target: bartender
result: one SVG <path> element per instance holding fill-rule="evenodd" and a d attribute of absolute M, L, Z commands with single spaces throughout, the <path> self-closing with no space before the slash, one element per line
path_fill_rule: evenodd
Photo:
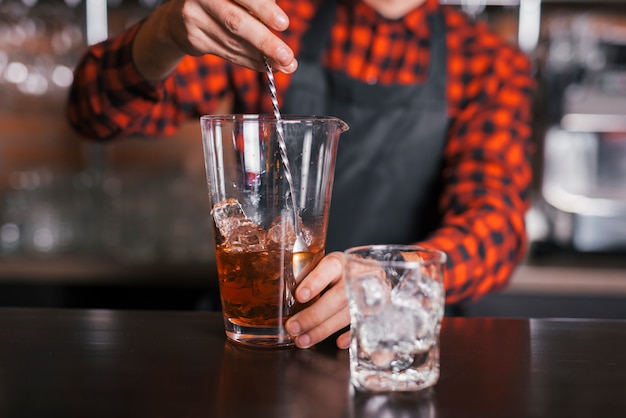
<path fill-rule="evenodd" d="M 226 102 L 233 113 L 272 113 L 271 102 L 263 69 L 263 55 L 269 59 L 275 72 L 281 110 L 284 114 L 325 114 L 339 117 L 351 126 L 339 143 L 328 232 L 327 255 L 296 289 L 297 300 L 305 302 L 323 293 L 314 304 L 289 319 L 286 327 L 299 347 L 307 348 L 347 327 L 350 320 L 342 278 L 343 260 L 340 250 L 359 244 L 414 243 L 448 253 L 445 282 L 447 304 L 461 303 L 504 288 L 526 248 L 524 216 L 529 205 L 531 114 L 533 85 L 528 58 L 489 30 L 484 23 L 472 21 L 457 9 L 440 5 L 439 0 L 171 0 L 160 5 L 145 19 L 112 38 L 91 47 L 77 68 L 66 111 L 72 126 L 85 137 L 104 141 L 138 134 L 146 136 L 172 134 L 184 120 L 218 112 Z M 335 341 L 341 349 L 349 346 L 349 332 L 344 332 Z"/>

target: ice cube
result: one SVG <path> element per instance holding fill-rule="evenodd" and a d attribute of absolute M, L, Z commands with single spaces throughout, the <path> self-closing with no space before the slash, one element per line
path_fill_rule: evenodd
<path fill-rule="evenodd" d="M 403 309 L 393 306 L 388 306 L 381 314 L 381 320 L 393 324 L 388 331 L 388 338 L 394 343 L 394 347 L 401 343 L 402 346 L 411 345 L 415 338 L 415 317 L 411 315 L 407 315 L 407 312 Z"/>
<path fill-rule="evenodd" d="M 411 275 L 405 275 L 398 284 L 391 292 L 391 297 L 393 304 L 405 310 L 407 315 L 412 315 L 415 328 L 415 335 L 419 340 L 423 340 L 429 337 L 434 328 L 433 324 L 437 322 L 443 311 L 443 286 L 439 283 L 414 271 Z"/>
<path fill-rule="evenodd" d="M 406 269 L 398 279 L 399 279 L 393 290 L 394 295 L 413 295 L 420 291 L 419 283 L 421 279 L 421 274 L 419 270 L 415 269 Z"/>
<path fill-rule="evenodd" d="M 397 305 L 412 309 L 422 309 L 422 287 L 420 284 L 422 280 L 421 274 L 419 270 L 410 270 L 405 270 L 397 283 L 391 291 L 391 300 Z"/>
<path fill-rule="evenodd" d="M 381 311 L 390 300 L 390 295 L 391 289 L 389 283 L 381 277 L 373 275 L 366 275 L 356 279 L 350 286 L 350 288 L 354 295 L 354 299 L 358 310 L 361 315 L 366 316 L 373 315 Z"/>
<path fill-rule="evenodd" d="M 435 310 L 439 308 L 443 308 L 443 304 L 445 296 L 445 293 L 443 284 L 426 276 L 425 275 L 421 284 L 422 292 L 424 296 L 424 304 L 425 308 L 431 310 Z"/>
<path fill-rule="evenodd" d="M 412 310 L 407 313 L 412 316 L 413 320 L 414 332 L 415 337 L 417 338 L 419 342 L 429 338 L 433 329 L 430 319 L 430 315 L 427 311 L 422 309 Z"/>
<path fill-rule="evenodd" d="M 430 310 L 433 304 L 441 304 L 443 297 L 443 285 L 437 281 L 419 272 L 414 271 L 409 274 L 405 274 L 397 285 L 392 289 L 392 299 L 394 303 L 414 309 L 421 308 Z"/>
<path fill-rule="evenodd" d="M 272 245 L 273 244 L 281 248 L 292 249 L 296 238 L 294 231 L 294 227 L 292 215 L 290 211 L 285 210 L 277 217 L 273 221 L 268 230 L 267 236 L 268 244 Z M 311 246 L 313 239 L 313 234 L 311 230 L 300 223 L 300 233 L 306 245 Z"/>
<path fill-rule="evenodd" d="M 225 239 L 229 237 L 233 229 L 240 226 L 242 220 L 247 219 L 239 202 L 233 198 L 229 198 L 218 203 L 214 206 L 211 212 L 216 226 L 221 236 Z"/>
<path fill-rule="evenodd" d="M 263 251 L 265 249 L 266 237 L 265 231 L 260 227 L 248 219 L 238 220 L 238 225 L 234 226 L 226 239 L 225 243 L 229 250 L 236 252 L 248 251 L 253 252 Z"/>
<path fill-rule="evenodd" d="M 229 251 L 237 252 L 244 251 L 261 251 L 265 249 L 266 238 L 266 234 L 264 230 L 245 215 L 240 203 L 235 198 L 230 198 L 216 204 L 211 211 L 215 224 L 221 238 L 219 243 L 225 243 Z"/>
<path fill-rule="evenodd" d="M 358 334 L 359 344 L 364 356 L 369 357 L 374 365 L 382 369 L 408 367 L 413 361 L 413 352 L 416 346 L 415 328 L 413 316 L 409 315 L 400 308 L 389 305 L 382 309 L 378 314 L 363 318 L 358 328 Z"/>
<path fill-rule="evenodd" d="M 415 340 L 414 327 L 414 316 L 408 315 L 400 308 L 392 306 L 387 306 L 378 313 L 378 314 L 363 318 L 359 328 L 359 337 L 363 346 L 370 352 L 379 351 L 395 346 L 400 343 L 409 343 Z"/>
<path fill-rule="evenodd" d="M 291 247 L 295 241 L 293 222 L 284 213 L 274 219 L 268 230 L 267 237 L 269 243 L 279 245 L 277 246 L 282 247 L 284 242 L 286 247 L 292 248 Z"/>

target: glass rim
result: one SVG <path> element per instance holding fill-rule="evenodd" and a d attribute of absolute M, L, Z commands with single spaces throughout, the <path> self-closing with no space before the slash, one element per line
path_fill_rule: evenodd
<path fill-rule="evenodd" d="M 265 123 L 276 123 L 277 121 L 275 114 L 263 113 L 256 114 L 252 113 L 234 113 L 232 114 L 209 114 L 200 116 L 200 121 L 232 122 L 261 121 Z M 326 115 L 289 114 L 281 115 L 281 122 L 286 124 L 305 121 L 315 122 L 319 121 L 336 122 L 343 131 L 348 130 L 348 124 L 341 119 L 334 116 Z"/>
<path fill-rule="evenodd" d="M 437 264 L 445 265 L 447 258 L 447 254 L 443 251 L 417 245 L 403 244 L 375 244 L 373 245 L 364 245 L 349 248 L 343 251 L 345 257 L 363 264 L 398 266 L 403 265 L 409 267 L 413 267 Z M 378 260 L 367 258 L 357 257 L 355 254 L 360 251 L 369 250 L 383 250 L 386 249 L 391 249 L 402 252 L 413 253 L 426 253 L 436 256 L 423 261 L 409 260 Z"/>

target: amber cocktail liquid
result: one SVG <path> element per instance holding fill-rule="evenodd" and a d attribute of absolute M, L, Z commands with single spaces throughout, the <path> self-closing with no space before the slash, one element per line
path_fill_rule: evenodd
<path fill-rule="evenodd" d="M 234 329 L 238 327 L 243 330 L 247 327 L 266 327 L 272 334 L 280 332 L 287 318 L 302 309 L 303 305 L 296 302 L 294 294 L 298 282 L 291 273 L 292 269 L 291 257 L 285 257 L 283 251 L 277 249 L 237 252 L 224 245 L 216 246 L 216 253 L 223 313 Z M 317 264 L 323 255 L 323 250 L 318 250 L 311 254 L 311 266 Z"/>
<path fill-rule="evenodd" d="M 284 324 L 289 317 L 304 307 L 295 301 L 295 289 L 304 276 L 320 261 L 324 253 L 337 143 L 340 133 L 347 129 L 347 124 L 333 117 L 297 117 L 285 116 L 278 122 L 272 115 L 223 115 L 201 117 L 204 150 L 215 237 L 217 266 L 221 300 L 227 337 L 232 341 L 249 346 L 272 347 L 288 347 L 294 344 L 284 328 Z M 307 250 L 302 253 L 293 247 L 297 237 Z M 282 150 L 279 144 L 277 130 L 279 122 L 284 139 Z"/>

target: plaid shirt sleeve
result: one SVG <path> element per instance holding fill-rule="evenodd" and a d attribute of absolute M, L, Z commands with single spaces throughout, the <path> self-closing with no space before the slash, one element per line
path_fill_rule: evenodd
<path fill-rule="evenodd" d="M 524 216 L 529 204 L 532 173 L 530 164 L 531 112 L 534 83 L 528 58 L 514 48 L 507 45 L 484 29 L 469 33 L 462 16 L 451 12 L 447 17 L 449 29 L 448 92 L 452 121 L 444 157 L 443 183 L 445 187 L 439 204 L 444 217 L 442 224 L 422 245 L 443 250 L 448 254 L 446 277 L 447 303 L 477 299 L 492 291 L 501 289 L 506 285 L 513 270 L 525 253 L 526 243 Z M 464 43 L 473 47 L 464 49 L 453 47 Z"/>
<path fill-rule="evenodd" d="M 90 48 L 76 69 L 74 82 L 70 90 L 66 113 L 69 123 L 86 138 L 104 140 L 133 135 L 149 136 L 174 134 L 181 123 L 188 118 L 205 113 L 212 113 L 229 94 L 229 64 L 217 57 L 208 55 L 199 59 L 187 57 L 181 61 L 174 75 L 163 81 L 150 83 L 139 73 L 132 60 L 132 42 L 141 22 L 129 30 Z"/>

